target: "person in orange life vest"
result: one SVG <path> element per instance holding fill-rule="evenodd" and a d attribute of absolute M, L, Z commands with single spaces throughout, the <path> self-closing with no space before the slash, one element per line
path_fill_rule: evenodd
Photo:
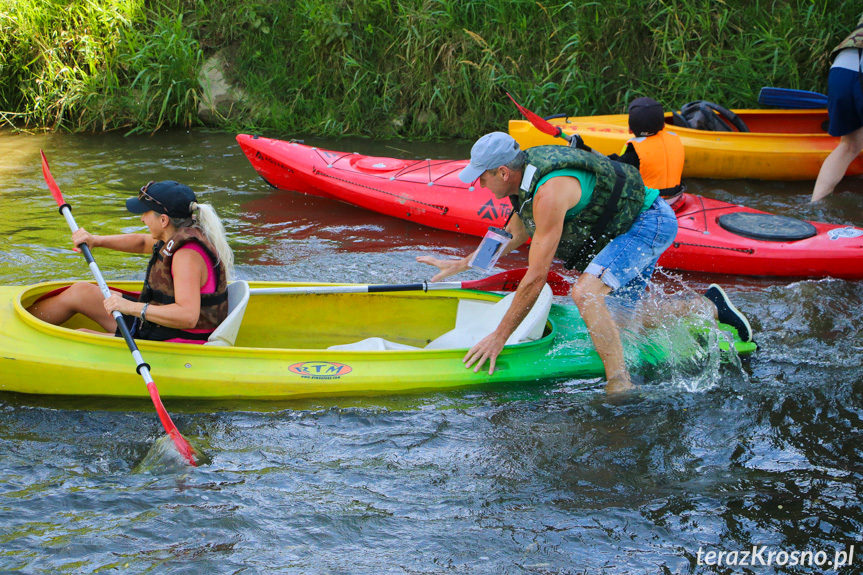
<path fill-rule="evenodd" d="M 659 189 L 661 197 L 673 207 L 682 197 L 687 187 L 682 182 L 682 174 L 685 154 L 683 145 L 678 135 L 666 129 L 664 111 L 660 103 L 648 97 L 640 97 L 632 101 L 628 109 L 629 117 L 629 129 L 636 137 L 628 141 L 620 155 L 612 154 L 608 158 L 637 167 L 646 186 L 650 188 Z M 715 318 L 736 328 L 743 341 L 751 341 L 752 331 L 747 319 L 731 302 L 722 288 L 716 284 L 712 284 L 703 295 L 713 303 L 713 313 Z"/>
<path fill-rule="evenodd" d="M 660 103 L 648 97 L 641 97 L 632 101 L 628 109 L 629 117 L 629 128 L 635 137 L 629 140 L 620 154 L 612 154 L 608 158 L 637 167 L 646 186 L 660 190 L 660 196 L 672 205 L 680 198 L 685 190 L 685 185 L 681 182 L 684 160 L 684 147 L 678 135 L 665 129 L 664 111 Z"/>
<path fill-rule="evenodd" d="M 117 323 L 111 314 L 115 309 L 123 315 L 135 339 L 193 343 L 204 343 L 212 332 L 227 315 L 227 278 L 232 274 L 233 254 L 226 240 L 224 228 L 214 209 L 206 204 L 198 204 L 196 196 L 189 187 L 174 181 L 148 182 L 137 196 L 127 200 L 126 207 L 130 212 L 141 215 L 141 219 L 150 232 L 100 236 L 80 228 L 72 234 L 72 240 L 75 247 L 85 242 L 91 249 L 104 248 L 131 253 L 152 254 L 141 294 L 137 297 L 112 291 L 111 298 L 105 299 L 97 285 L 87 282 L 76 282 L 66 290 L 38 301 L 28 308 L 33 315 L 54 325 L 61 325 L 77 313 L 92 319 L 110 334 L 115 333 Z"/>
<path fill-rule="evenodd" d="M 840 138 L 838 145 L 827 157 L 821 167 L 814 187 L 811 202 L 819 201 L 832 193 L 835 187 L 844 176 L 850 164 L 860 153 L 863 148 L 863 15 L 854 30 L 831 53 L 833 60 L 828 79 L 828 102 L 829 134 Z"/>

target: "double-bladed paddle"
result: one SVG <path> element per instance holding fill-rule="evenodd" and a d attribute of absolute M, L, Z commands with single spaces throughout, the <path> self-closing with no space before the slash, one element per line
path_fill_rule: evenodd
<path fill-rule="evenodd" d="M 144 360 L 131 335 L 121 313 L 115 310 L 112 314 L 116 321 L 121 334 L 131 352 L 136 364 L 136 369 L 145 381 L 149 394 L 162 424 L 166 432 L 171 438 L 178 451 L 188 464 L 196 466 L 193 449 L 186 439 L 181 435 L 162 404 L 158 391 L 149 371 L 150 367 Z M 50 171 L 45 154 L 40 150 L 44 178 L 52 195 L 56 201 L 72 232 L 76 231 L 78 227 L 71 213 L 71 208 L 64 200 L 60 190 Z M 110 298 L 111 294 L 106 282 L 93 257 L 88 245 L 85 243 L 78 246 L 83 253 L 105 299 Z"/>
<path fill-rule="evenodd" d="M 250 290 L 252 295 L 303 294 L 365 293 L 375 293 L 405 291 L 427 291 L 453 289 L 471 289 L 485 291 L 515 291 L 528 270 L 523 268 L 499 273 L 482 279 L 459 282 L 427 282 L 408 284 L 352 285 L 338 286 L 305 286 L 289 287 L 255 288 Z M 550 271 L 547 277 L 547 282 L 554 295 L 569 295 L 571 288 L 569 282 L 562 276 L 554 271 Z"/>

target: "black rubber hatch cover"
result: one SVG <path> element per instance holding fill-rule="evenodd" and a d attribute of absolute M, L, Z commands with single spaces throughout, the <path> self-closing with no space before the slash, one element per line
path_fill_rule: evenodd
<path fill-rule="evenodd" d="M 805 239 L 816 235 L 817 229 L 810 223 L 789 217 L 763 213 L 736 212 L 719 216 L 718 223 L 722 228 L 732 233 L 749 238 L 768 241 L 795 241 Z"/>

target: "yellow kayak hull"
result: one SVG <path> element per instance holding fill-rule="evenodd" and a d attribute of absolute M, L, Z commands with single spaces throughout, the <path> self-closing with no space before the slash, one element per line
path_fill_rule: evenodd
<path fill-rule="evenodd" d="M 392 393 L 508 381 L 528 381 L 560 377 L 586 377 L 601 374 L 601 364 L 581 326 L 575 326 L 573 348 L 555 361 L 548 361 L 550 350 L 563 334 L 549 322 L 546 337 L 506 348 L 499 358 L 497 371 L 491 375 L 466 369 L 461 361 L 467 350 L 405 351 L 332 351 L 325 348 L 377 336 L 399 343 L 420 347 L 452 328 L 459 298 L 496 301 L 499 295 L 468 291 L 453 291 L 353 294 L 251 296 L 235 347 L 136 341 L 162 397 L 277 399 L 303 397 Z M 97 326 L 79 315 L 62 327 L 45 324 L 24 309 L 40 296 L 67 283 L 53 282 L 29 287 L 0 287 L 0 322 L 5 326 L 0 335 L 0 390 L 22 393 L 127 397 L 147 397 L 147 390 L 122 339 L 75 330 L 81 326 L 97 330 Z M 133 290 L 141 285 L 112 281 L 112 287 Z M 252 288 L 301 284 L 250 283 Z"/>
<path fill-rule="evenodd" d="M 529 382 L 560 378 L 584 378 L 600 376 L 605 372 L 575 306 L 553 304 L 542 338 L 506 347 L 498 359 L 496 372 L 466 370 L 462 360 L 467 349 L 390 351 L 334 351 L 325 348 L 378 336 L 397 343 L 420 347 L 453 328 L 459 298 L 495 302 L 501 295 L 465 290 L 446 290 L 427 292 L 307 295 L 252 295 L 235 346 L 231 347 L 144 341 L 136 341 L 162 397 L 218 399 L 281 399 L 305 397 L 373 395 L 425 390 L 436 390 L 500 382 Z M 30 394 L 73 395 L 146 398 L 148 393 L 123 339 L 76 330 L 98 327 L 79 315 L 63 326 L 52 326 L 30 315 L 25 308 L 42 295 L 69 283 L 51 282 L 32 286 L 0 287 L 0 390 Z M 250 281 L 251 288 L 309 285 Z M 649 352 L 643 359 L 654 362 L 669 352 L 660 349 Z M 111 282 L 112 287 L 134 290 L 140 285 L 127 282 Z M 739 351 L 753 350 L 740 343 Z"/>
<path fill-rule="evenodd" d="M 733 110 L 749 128 L 750 132 L 718 132 L 671 126 L 671 114 L 666 114 L 667 129 L 679 135 L 685 148 L 685 159 L 683 176 L 726 179 L 745 178 L 768 180 L 815 180 L 824 160 L 839 142 L 839 138 L 831 136 L 825 130 L 826 110 Z M 627 141 L 633 137 L 628 128 L 628 115 L 623 114 L 598 116 L 557 118 L 549 120 L 552 125 L 560 127 L 566 135 L 579 134 L 586 144 L 604 154 L 621 153 Z M 509 131 L 523 149 L 540 145 L 564 145 L 564 139 L 542 133 L 525 120 L 510 120 Z M 863 152 L 850 164 L 847 175 L 863 175 Z"/>

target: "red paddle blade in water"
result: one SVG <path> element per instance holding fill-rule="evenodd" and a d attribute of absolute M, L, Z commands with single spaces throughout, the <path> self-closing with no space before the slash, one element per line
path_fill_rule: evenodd
<path fill-rule="evenodd" d="M 506 94 L 524 116 L 534 127 L 547 134 L 556 137 L 561 136 L 562 132 L 560 128 L 553 125 L 533 112 L 523 107 L 508 93 Z"/>
<path fill-rule="evenodd" d="M 154 381 L 147 384 L 148 392 L 155 407 L 159 418 L 166 432 L 172 440 L 176 449 L 187 463 L 193 467 L 197 466 L 194 455 L 194 450 L 189 442 L 182 435 L 176 427 L 163 405 Z"/>

